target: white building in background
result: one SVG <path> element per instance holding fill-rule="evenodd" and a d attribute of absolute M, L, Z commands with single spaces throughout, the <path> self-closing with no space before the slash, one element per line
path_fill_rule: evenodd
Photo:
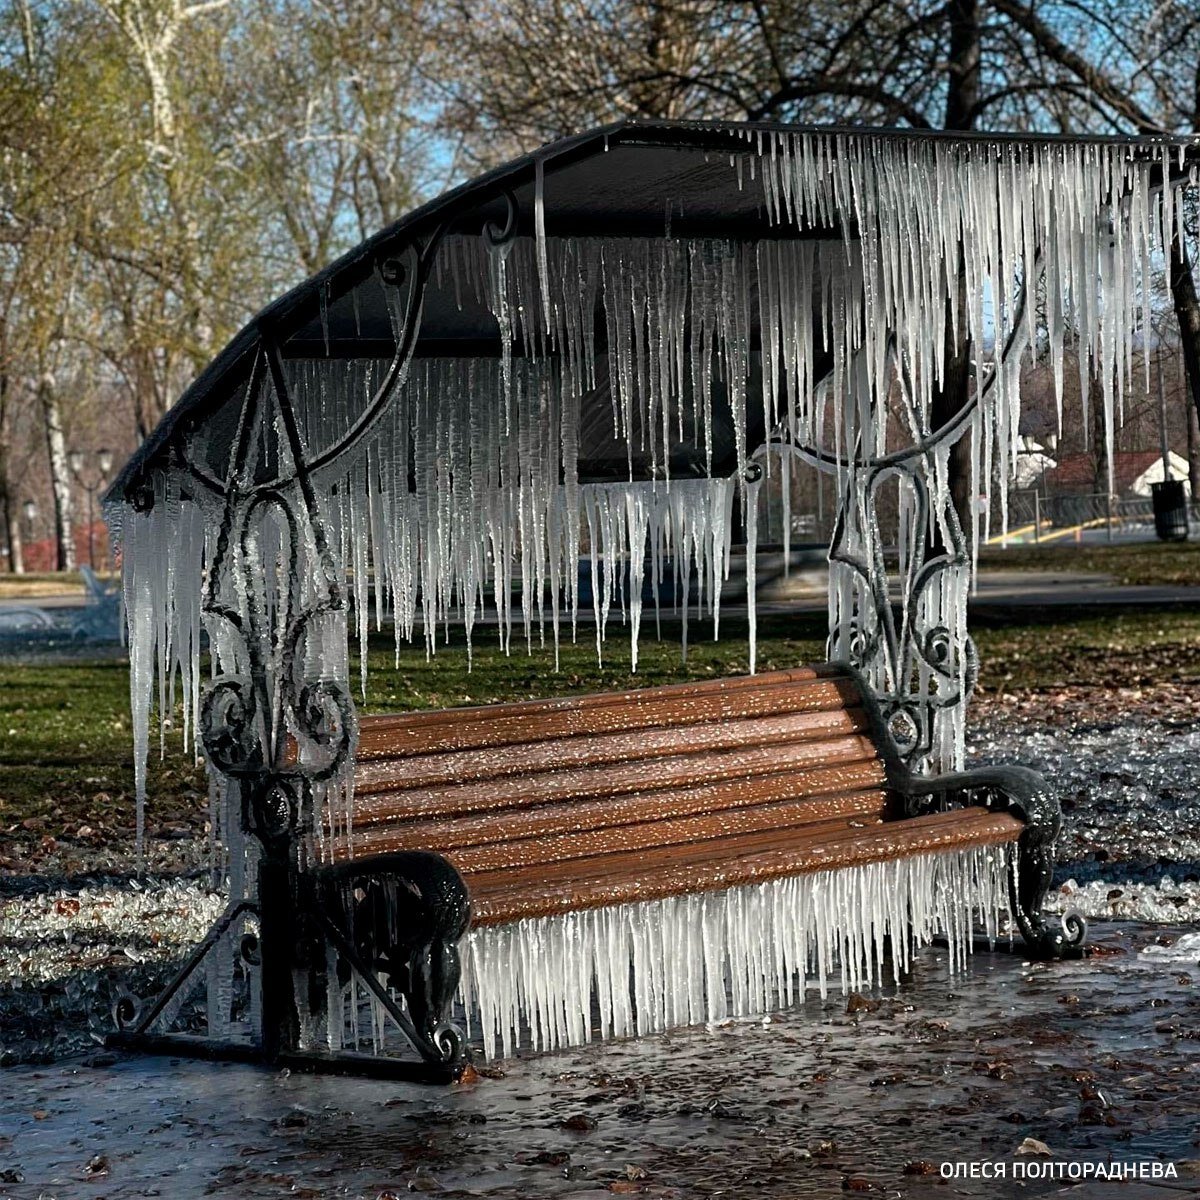
<path fill-rule="evenodd" d="M 1128 489 L 1135 495 L 1150 497 L 1152 483 L 1162 482 L 1164 478 L 1164 470 L 1162 458 L 1159 454 L 1150 465 L 1133 479 Z M 1189 478 L 1189 464 L 1186 458 L 1170 450 L 1169 460 L 1172 479 L 1183 481 L 1185 492 L 1190 499 L 1191 493 Z"/>
<path fill-rule="evenodd" d="M 1057 460 L 1048 453 L 1045 447 L 1028 435 L 1020 435 L 1015 464 L 1013 486 L 1018 489 L 1026 489 L 1036 487 L 1045 472 L 1056 468 Z"/>

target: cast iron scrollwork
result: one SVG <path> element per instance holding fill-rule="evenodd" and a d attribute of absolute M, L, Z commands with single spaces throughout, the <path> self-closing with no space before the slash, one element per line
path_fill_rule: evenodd
<path fill-rule="evenodd" d="M 978 660 L 969 637 L 949 624 L 936 595 L 947 573 L 958 572 L 960 594 L 964 594 L 970 566 L 963 535 L 952 510 L 939 523 L 946 546 L 931 556 L 928 545 L 931 519 L 928 485 L 920 462 L 894 461 L 886 465 L 848 473 L 845 495 L 840 506 L 829 553 L 830 564 L 849 572 L 854 581 L 851 612 L 842 612 L 830 631 L 828 653 L 831 660 L 845 662 L 868 678 L 881 709 L 884 725 L 904 761 L 912 766 L 935 755 L 938 714 L 966 703 L 974 687 Z M 901 602 L 898 616 L 889 596 L 889 575 L 877 529 L 876 502 L 882 483 L 896 478 L 911 499 L 911 515 Z"/>
<path fill-rule="evenodd" d="M 942 619 L 928 624 L 928 614 L 940 607 L 928 602 L 947 572 L 960 572 L 964 591 L 970 575 L 970 561 L 962 531 L 952 505 L 941 506 L 934 529 L 928 490 L 938 474 L 937 458 L 968 432 L 1002 373 L 992 366 L 971 390 L 970 399 L 941 427 L 930 431 L 913 401 L 909 379 L 891 338 L 887 349 L 896 365 L 912 437 L 911 444 L 885 453 L 871 451 L 866 443 L 875 435 L 871 418 L 851 450 L 843 453 L 801 443 L 783 429 L 769 443 L 778 451 L 792 454 L 821 471 L 836 475 L 843 484 L 829 559 L 856 579 L 854 612 L 839 612 L 829 631 L 828 656 L 865 674 L 886 716 L 884 725 L 908 764 L 945 767 L 937 751 L 939 715 L 966 704 L 973 690 L 978 666 L 976 648 L 964 628 L 954 629 Z M 912 499 L 912 518 L 908 528 L 907 571 L 901 583 L 901 622 L 896 622 L 889 593 L 889 576 L 875 521 L 876 494 L 882 483 L 895 478 Z M 1023 291 L 1008 335 L 998 352 L 1001 365 L 1020 356 L 1028 340 L 1028 323 L 1022 318 L 1028 294 Z"/>
<path fill-rule="evenodd" d="M 251 374 L 236 443 L 221 524 L 202 602 L 213 640 L 233 669 L 211 682 L 202 701 L 201 734 L 211 765 L 241 786 L 244 827 L 265 843 L 288 845 L 311 822 L 312 784 L 333 778 L 352 754 L 357 726 L 347 687 L 336 681 L 306 682 L 302 652 L 316 618 L 343 609 L 340 584 L 323 534 L 322 517 L 304 466 L 305 456 L 277 354 L 264 347 Z M 269 453 L 265 441 L 269 428 L 281 430 L 286 444 L 269 452 L 292 465 L 295 473 L 289 486 L 258 490 L 254 481 Z M 282 550 L 276 559 L 261 543 L 272 521 Z M 274 386 L 275 421 L 268 419 L 265 396 L 267 363 Z M 317 578 L 306 603 L 302 594 L 301 575 Z M 314 559 L 315 572 L 301 566 Z"/>
<path fill-rule="evenodd" d="M 396 353 L 362 413 L 332 445 L 311 452 L 304 442 L 281 355 L 283 330 L 261 325 L 223 481 L 202 465 L 183 463 L 200 492 L 216 500 L 221 513 L 200 605 L 220 673 L 205 689 L 198 718 L 202 743 L 211 766 L 233 784 L 241 798 L 242 828 L 262 844 L 258 903 L 238 905 L 199 949 L 202 958 L 237 915 L 250 909 L 257 918 L 258 930 L 240 937 L 240 959 L 258 971 L 262 985 L 263 1054 L 295 1053 L 300 1028 L 293 983 L 294 971 L 312 964 L 312 939 L 328 939 L 374 992 L 382 989 L 371 963 L 363 961 L 324 890 L 302 869 L 304 839 L 314 828 L 320 786 L 335 783 L 354 755 L 358 723 L 347 683 L 329 675 L 319 652 L 327 621 L 345 613 L 344 589 L 330 546 L 315 481 L 327 470 L 339 470 L 383 415 L 406 376 L 415 348 L 424 291 L 443 232 L 440 227 L 422 242 L 382 257 L 375 268 L 396 322 Z M 456 942 L 465 927 L 465 887 L 449 863 L 420 864 L 425 881 L 436 879 L 446 902 L 432 914 L 398 899 L 397 918 L 429 934 L 400 967 L 398 937 L 393 937 L 390 976 L 405 1000 L 402 1008 L 385 990 L 379 999 L 423 1058 L 444 1068 L 462 1066 L 462 1036 L 445 1021 L 457 973 Z M 165 1009 L 162 997 L 146 1017 L 122 1000 L 116 1015 L 142 1035 Z M 516 224 L 510 197 L 509 227 L 496 233 L 501 240 L 511 236 Z M 164 995 L 176 994 L 185 982 L 183 973 Z M 196 957 L 185 969 L 189 979 L 200 961 Z"/>
<path fill-rule="evenodd" d="M 1055 843 L 1062 825 L 1060 804 L 1043 777 L 1036 772 L 1013 764 L 923 778 L 912 775 L 897 777 L 897 787 L 905 797 L 910 812 L 941 811 L 966 805 L 981 805 L 993 811 L 1010 813 L 1024 823 L 1009 875 L 1009 906 L 1031 957 L 1042 960 L 1080 957 L 1087 934 L 1087 922 L 1080 913 L 1069 909 L 1057 922 L 1047 917 L 1042 910 L 1052 884 L 1055 859 Z"/>
<path fill-rule="evenodd" d="M 469 924 L 470 908 L 468 892 L 458 872 L 440 855 L 415 851 L 383 854 L 318 868 L 314 873 L 315 906 L 347 972 L 353 971 L 426 1058 L 457 1065 L 463 1061 L 464 1044 L 461 1032 L 445 1019 L 460 978 L 459 943 Z M 391 991 L 403 998 L 402 1010 L 392 999 Z"/>

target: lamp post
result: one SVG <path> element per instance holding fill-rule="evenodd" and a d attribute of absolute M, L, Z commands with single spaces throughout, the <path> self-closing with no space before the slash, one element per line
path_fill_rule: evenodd
<path fill-rule="evenodd" d="M 105 447 L 94 451 L 95 472 L 88 471 L 88 455 L 82 450 L 72 450 L 68 456 L 68 463 L 75 480 L 86 491 L 88 502 L 88 556 L 89 566 L 94 572 L 94 503 L 96 494 L 105 483 L 112 466 L 113 459 L 112 452 Z"/>

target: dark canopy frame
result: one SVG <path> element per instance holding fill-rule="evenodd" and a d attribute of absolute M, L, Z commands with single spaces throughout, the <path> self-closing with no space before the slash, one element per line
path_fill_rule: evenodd
<path fill-rule="evenodd" d="M 110 500 L 131 502 L 148 474 L 177 455 L 179 442 L 218 414 L 247 383 L 260 341 L 269 337 L 284 358 L 392 358 L 397 350 L 382 286 L 372 284 L 382 263 L 402 260 L 411 249 L 456 234 L 533 238 L 537 233 L 536 201 L 538 177 L 552 181 L 554 201 L 545 214 L 544 237 L 717 238 L 750 242 L 803 237 L 838 238 L 847 232 L 832 220 L 825 229 L 800 228 L 769 216 L 760 194 L 728 171 L 728 156 L 743 154 L 773 135 L 806 134 L 976 145 L 989 148 L 1046 145 L 1138 146 L 1150 159 L 1166 144 L 1183 146 L 1189 163 L 1200 156 L 1194 139 L 1088 137 L 797 126 L 775 123 L 625 121 L 557 141 L 446 192 L 371 237 L 261 310 L 209 364 L 125 465 L 108 492 Z M 425 287 L 423 312 L 410 350 L 414 358 L 456 356 L 500 357 L 502 345 L 494 319 L 478 304 L 460 311 L 449 294 Z M 365 283 L 372 291 L 370 299 L 360 301 L 357 321 L 349 300 L 351 293 Z"/>

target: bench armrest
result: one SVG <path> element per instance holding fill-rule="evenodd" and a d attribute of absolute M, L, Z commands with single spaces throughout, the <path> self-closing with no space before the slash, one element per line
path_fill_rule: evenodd
<path fill-rule="evenodd" d="M 1025 825 L 1017 844 L 1017 855 L 1009 876 L 1010 906 L 1032 958 L 1045 960 L 1082 957 L 1087 931 L 1086 920 L 1077 912 L 1069 911 L 1059 920 L 1048 920 L 1041 910 L 1052 883 L 1055 861 L 1055 844 L 1062 826 L 1061 809 L 1056 795 L 1040 773 L 1020 765 L 998 765 L 932 776 L 917 776 L 904 761 L 893 742 L 874 694 L 860 672 L 847 668 L 859 687 L 875 741 L 883 757 L 890 789 L 901 802 L 904 818 L 969 806 L 983 806 L 990 811 L 1010 814 Z"/>
<path fill-rule="evenodd" d="M 1070 910 L 1059 920 L 1048 919 L 1041 910 L 1052 883 L 1055 861 L 1055 844 L 1063 823 L 1058 799 L 1040 773 L 1017 765 L 994 766 L 924 778 L 889 762 L 890 783 L 902 802 L 906 817 L 970 806 L 983 806 L 990 811 L 1008 813 L 1025 825 L 1017 844 L 1017 855 L 1009 877 L 1010 905 L 1029 952 L 1036 959 L 1059 959 L 1081 957 L 1087 932 L 1086 920 L 1078 913 Z"/>
<path fill-rule="evenodd" d="M 406 1012 L 391 1013 L 426 1060 L 458 1068 L 463 1063 L 464 1046 L 461 1032 L 450 1021 L 451 1003 L 460 978 L 459 943 L 470 921 L 470 900 L 464 881 L 451 863 L 439 854 L 415 851 L 399 851 L 315 866 L 308 877 L 316 910 L 341 955 L 387 1008 L 390 1000 L 374 981 L 379 974 L 404 998 Z"/>

